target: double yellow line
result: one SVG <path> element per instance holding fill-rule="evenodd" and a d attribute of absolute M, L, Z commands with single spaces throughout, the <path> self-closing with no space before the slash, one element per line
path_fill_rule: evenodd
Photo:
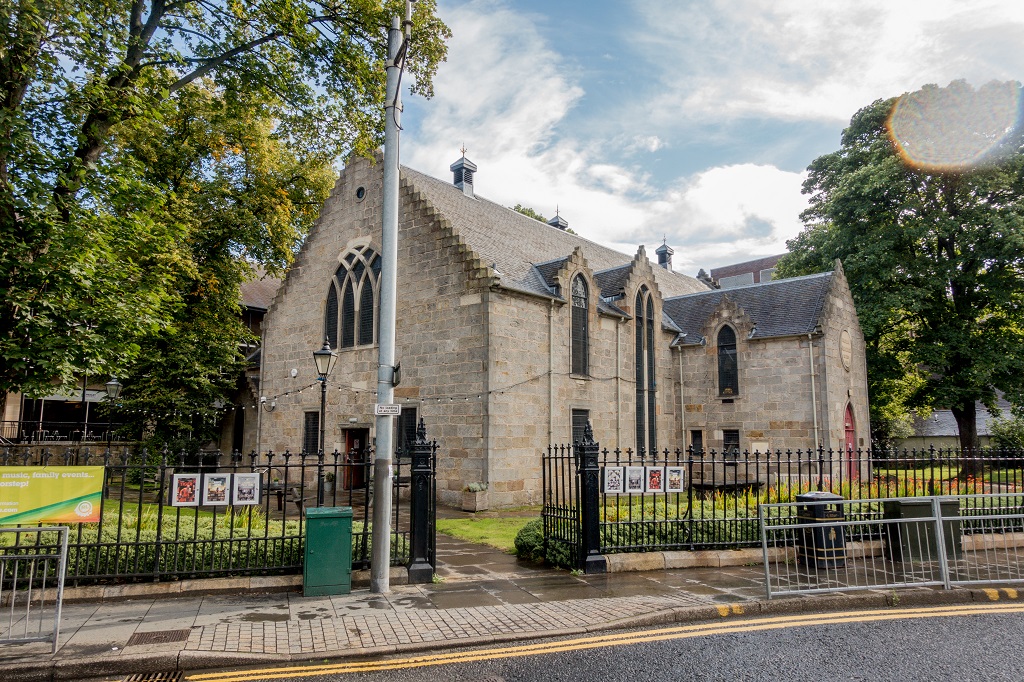
<path fill-rule="evenodd" d="M 245 682 L 333 674 L 380 671 L 492 660 L 670 640 L 703 637 L 721 634 L 752 632 L 839 623 L 854 623 L 1002 613 L 1024 613 L 1024 604 L 1005 603 L 1001 604 L 978 604 L 878 611 L 869 610 L 822 614 L 809 614 L 724 621 L 633 632 L 561 640 L 499 648 L 470 650 L 393 659 L 307 666 L 286 667 L 191 675 L 185 678 L 194 682 Z"/>

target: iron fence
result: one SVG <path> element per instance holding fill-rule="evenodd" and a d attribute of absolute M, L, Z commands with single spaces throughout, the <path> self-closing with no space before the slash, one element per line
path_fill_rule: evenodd
<path fill-rule="evenodd" d="M 66 579 L 76 585 L 108 581 L 153 580 L 240 575 L 297 573 L 302 571 L 305 508 L 312 506 L 348 506 L 353 508 L 353 569 L 370 567 L 373 510 L 372 451 L 334 452 L 326 455 L 288 452 L 243 455 L 237 452 L 155 453 L 129 447 L 92 451 L 88 448 L 67 448 L 60 453 L 24 447 L 0 448 L 0 466 L 102 466 L 105 472 L 99 523 L 79 524 L 70 530 Z M 398 452 L 394 459 L 392 485 L 391 564 L 405 565 L 410 557 L 410 453 Z M 172 483 L 182 479 L 204 487 L 213 475 L 224 485 L 246 473 L 251 487 L 245 500 L 229 495 L 196 499 L 193 506 L 179 506 Z M 433 491 L 437 444 L 423 442 L 428 457 L 428 486 Z M 425 498 L 422 503 L 430 515 L 429 528 L 433 529 L 433 508 Z M 433 542 L 429 542 L 430 558 L 433 565 Z"/>
<path fill-rule="evenodd" d="M 826 449 L 765 452 L 666 449 L 652 453 L 627 449 L 604 450 L 587 435 L 573 445 L 550 446 L 542 456 L 543 480 L 543 516 L 546 547 L 565 548 L 551 559 L 553 563 L 580 568 L 583 555 L 672 550 L 730 549 L 761 546 L 759 507 L 765 504 L 794 501 L 799 494 L 825 490 L 846 499 L 869 500 L 940 495 L 969 495 L 972 520 L 964 525 L 964 533 L 986 532 L 987 526 L 979 519 L 1004 515 L 1006 498 L 997 494 L 1024 491 L 1024 451 L 988 449 L 975 452 L 935 449 L 902 451 Z M 872 521 L 882 518 L 885 511 L 877 505 L 863 505 L 850 523 L 849 534 L 868 541 L 881 531 Z M 596 518 L 595 547 L 587 547 L 585 518 Z M 597 464 L 593 485 L 585 478 L 583 462 L 589 454 Z M 585 502 L 592 486 L 598 486 L 591 511 Z"/>

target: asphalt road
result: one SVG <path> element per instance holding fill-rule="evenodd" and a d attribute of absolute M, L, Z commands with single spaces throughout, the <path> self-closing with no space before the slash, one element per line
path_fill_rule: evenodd
<path fill-rule="evenodd" d="M 605 633 L 591 637 L 527 643 L 354 662 L 348 661 L 329 666 L 313 666 L 187 675 L 192 682 L 252 682 L 256 680 L 287 680 L 363 682 L 489 682 L 699 680 L 801 681 L 870 680 L 905 682 L 951 680 L 959 681 L 1024 681 L 1024 606 L 1003 604 L 938 607 L 931 608 L 721 620 L 706 624 Z"/>

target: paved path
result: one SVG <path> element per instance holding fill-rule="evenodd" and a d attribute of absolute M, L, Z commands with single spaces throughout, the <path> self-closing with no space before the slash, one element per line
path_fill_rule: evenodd
<path fill-rule="evenodd" d="M 526 564 L 495 550 L 439 536 L 439 574 L 444 580 L 435 584 L 395 586 L 387 596 L 356 589 L 351 595 L 306 598 L 295 592 L 150 598 L 66 605 L 59 650 L 50 657 L 48 643 L 0 646 L 0 663 L 5 680 L 82 679 L 94 676 L 224 667 L 449 648 L 541 637 L 584 633 L 623 627 L 787 611 L 884 607 L 892 597 L 892 590 L 833 596 L 765 601 L 761 567 L 663 570 L 642 573 L 581 576 Z M 987 592 L 920 590 L 901 590 L 900 605 L 993 598 Z"/>

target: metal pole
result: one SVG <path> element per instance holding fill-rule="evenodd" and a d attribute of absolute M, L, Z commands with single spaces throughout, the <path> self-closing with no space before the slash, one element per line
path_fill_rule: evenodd
<path fill-rule="evenodd" d="M 392 404 L 394 397 L 395 341 L 397 286 L 397 254 L 399 203 L 399 140 L 401 105 L 399 86 L 401 63 L 399 57 L 403 40 L 399 18 L 394 16 L 388 36 L 388 50 L 385 119 L 385 144 L 383 168 L 382 215 L 382 265 L 380 279 L 380 311 L 378 336 L 379 352 L 377 398 L 378 404 Z M 374 468 L 374 491 L 371 570 L 371 593 L 387 593 L 390 589 L 392 478 L 393 416 L 380 414 L 376 419 L 376 442 Z M 411 18 L 411 5 L 406 2 L 407 23 Z"/>
<path fill-rule="evenodd" d="M 327 387 L 327 377 L 326 375 L 321 378 L 320 422 L 318 458 L 317 505 L 323 506 L 324 494 L 323 466 L 325 447 L 325 410 Z"/>

